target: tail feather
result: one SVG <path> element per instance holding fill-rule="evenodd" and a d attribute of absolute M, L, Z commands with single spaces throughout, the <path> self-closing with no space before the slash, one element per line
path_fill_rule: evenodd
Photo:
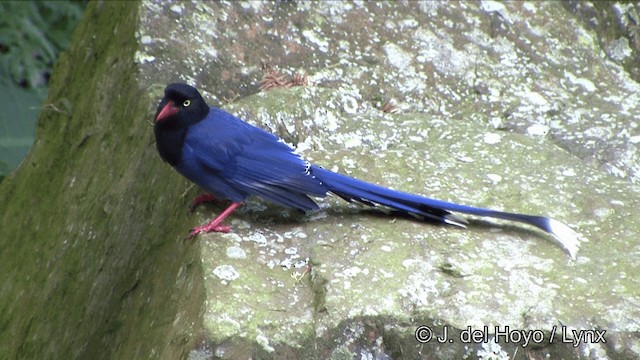
<path fill-rule="evenodd" d="M 579 235 L 566 225 L 552 218 L 504 212 L 452 203 L 390 189 L 326 170 L 322 168 L 314 166 L 311 171 L 317 178 L 321 180 L 330 192 L 350 202 L 354 201 L 374 206 L 383 205 L 406 214 L 464 227 L 468 223 L 465 219 L 450 213 L 450 211 L 485 217 L 490 217 L 519 222 L 534 226 L 552 235 L 555 239 L 568 253 L 574 259 L 579 247 Z"/>

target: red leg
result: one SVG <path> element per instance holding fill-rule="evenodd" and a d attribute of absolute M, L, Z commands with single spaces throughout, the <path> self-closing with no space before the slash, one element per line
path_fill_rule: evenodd
<path fill-rule="evenodd" d="M 232 213 L 242 203 L 238 202 L 233 202 L 230 206 L 206 225 L 199 226 L 191 230 L 189 238 L 192 239 L 197 235 L 202 232 L 222 232 L 227 233 L 231 231 L 231 228 L 228 226 L 221 226 L 222 221 Z"/>
<path fill-rule="evenodd" d="M 215 196 L 211 193 L 205 193 L 195 197 L 192 201 L 189 207 L 189 211 L 192 212 L 201 204 L 205 202 L 211 202 L 216 200 Z"/>

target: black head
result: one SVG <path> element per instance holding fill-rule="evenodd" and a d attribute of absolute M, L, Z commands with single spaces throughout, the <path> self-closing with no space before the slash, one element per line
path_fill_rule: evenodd
<path fill-rule="evenodd" d="M 155 117 L 154 130 L 157 148 L 162 158 L 173 166 L 177 165 L 181 159 L 185 136 L 189 127 L 205 119 L 209 112 L 209 107 L 200 94 L 194 87 L 181 83 L 175 83 L 168 85 L 165 89 L 165 95 L 159 104 L 157 110 Z"/>
<path fill-rule="evenodd" d="M 189 85 L 181 83 L 174 83 L 169 85 L 165 89 L 165 95 L 158 106 L 155 121 L 156 126 L 168 126 L 173 127 L 188 126 L 203 120 L 207 115 L 209 111 L 209 107 L 200 94 L 195 88 Z"/>

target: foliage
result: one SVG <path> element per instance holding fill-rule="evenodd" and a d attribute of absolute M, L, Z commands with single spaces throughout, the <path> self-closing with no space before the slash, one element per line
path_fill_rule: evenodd
<path fill-rule="evenodd" d="M 37 2 L 9 1 L 0 3 L 0 30 L 0 63 L 10 74 L 13 81 L 30 88 L 46 84 L 46 75 L 55 61 L 59 52 L 67 47 L 70 41 L 72 32 L 80 18 L 82 14 L 83 7 L 82 3 L 66 1 L 49 1 Z"/>
<path fill-rule="evenodd" d="M 0 108 L 4 109 L 0 114 L 0 179 L 16 167 L 33 143 L 35 125 L 40 105 L 46 96 L 49 74 L 60 52 L 67 48 L 70 42 L 73 30 L 82 16 L 85 5 L 85 1 L 0 1 L 0 95 Z"/>

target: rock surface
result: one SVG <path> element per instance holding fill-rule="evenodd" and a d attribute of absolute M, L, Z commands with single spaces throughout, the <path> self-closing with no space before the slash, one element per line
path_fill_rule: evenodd
<path fill-rule="evenodd" d="M 640 354 L 640 282 L 634 274 L 640 263 L 638 208 L 638 85 L 631 58 L 638 53 L 631 36 L 595 35 L 605 15 L 618 16 L 620 29 L 633 29 L 627 22 L 638 18 L 637 5 L 612 5 L 608 10 L 585 3 L 527 2 L 409 2 L 405 3 L 283 2 L 145 3 L 92 2 L 70 50 L 55 70 L 49 101 L 39 123 L 37 144 L 18 172 L 0 185 L 0 201 L 5 204 L 0 225 L 2 293 L 0 300 L 0 358 L 62 357 L 87 358 L 376 358 L 566 358 L 637 358 Z M 185 240 L 188 229 L 222 210 L 222 205 L 203 206 L 190 218 L 185 208 L 199 191 L 158 159 L 149 122 L 166 83 L 180 81 L 197 85 L 211 105 L 219 106 L 279 135 L 312 162 L 372 182 L 451 201 L 517 212 L 549 215 L 571 225 L 585 240 L 574 262 L 545 233 L 517 224 L 473 219 L 467 230 L 372 213 L 334 199 L 321 200 L 319 212 L 302 214 L 254 199 L 231 218 L 234 233 L 204 235 L 191 242 Z M 259 92 L 261 61 L 279 69 L 285 77 L 306 73 L 309 85 Z M 496 329 L 524 330 L 493 340 Z M 574 330 L 585 330 L 582 344 L 573 347 Z M 392 114 L 380 111 L 392 98 L 397 103 Z M 415 339 L 431 331 L 434 337 L 424 344 Z M 452 343 L 435 341 L 446 332 Z"/>

